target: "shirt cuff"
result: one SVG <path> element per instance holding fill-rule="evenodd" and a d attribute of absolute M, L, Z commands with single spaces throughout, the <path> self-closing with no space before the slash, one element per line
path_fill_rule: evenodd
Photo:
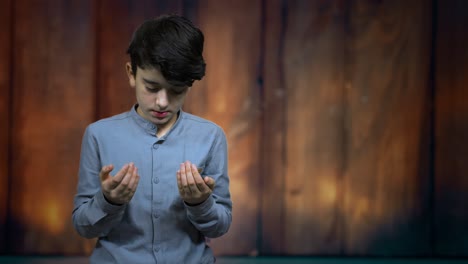
<path fill-rule="evenodd" d="M 212 195 L 210 195 L 204 202 L 198 205 L 192 206 L 185 203 L 184 204 L 188 211 L 188 213 L 196 217 L 199 216 L 201 216 L 209 213 L 215 202 L 214 199 Z"/>
<path fill-rule="evenodd" d="M 99 192 L 95 195 L 95 199 L 98 206 L 104 213 L 109 214 L 113 214 L 118 212 L 124 209 L 125 207 L 125 205 L 115 205 L 111 204 L 105 199 L 104 195 L 101 190 L 100 192 Z"/>

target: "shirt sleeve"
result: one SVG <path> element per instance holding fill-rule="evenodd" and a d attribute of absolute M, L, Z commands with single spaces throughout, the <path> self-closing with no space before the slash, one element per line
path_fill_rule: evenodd
<path fill-rule="evenodd" d="M 225 133 L 219 128 L 208 158 L 204 171 L 208 175 L 214 178 L 215 182 L 215 187 L 212 194 L 207 200 L 200 204 L 195 206 L 185 205 L 187 209 L 187 215 L 192 224 L 205 236 L 211 238 L 215 238 L 224 235 L 228 230 L 232 221 L 232 202 L 230 196 L 229 186 L 228 165 L 227 143 Z"/>
<path fill-rule="evenodd" d="M 120 206 L 111 204 L 106 201 L 102 192 L 99 175 L 102 165 L 100 161 L 99 153 L 99 149 L 96 138 L 93 134 L 89 126 L 84 133 L 82 144 L 79 171 L 79 175 L 77 187 L 77 192 L 74 199 L 74 209 L 72 215 L 72 220 L 75 228 L 80 235 L 87 238 L 93 238 L 107 235 L 113 227 L 120 223 L 125 211 L 125 205 Z"/>

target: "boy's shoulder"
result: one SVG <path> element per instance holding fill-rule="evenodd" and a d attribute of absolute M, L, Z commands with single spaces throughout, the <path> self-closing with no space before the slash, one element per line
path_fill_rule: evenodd
<path fill-rule="evenodd" d="M 209 129 L 216 130 L 222 130 L 222 128 L 217 124 L 212 121 L 190 113 L 184 112 L 183 117 L 185 121 L 186 122 L 191 126 L 193 126 L 199 128 Z"/>
<path fill-rule="evenodd" d="M 113 127 L 118 126 L 126 122 L 127 119 L 130 118 L 130 112 L 128 111 L 126 112 L 125 112 L 108 117 L 100 119 L 90 124 L 89 127 L 93 129 L 98 129 L 98 130 L 103 128 L 108 129 Z"/>

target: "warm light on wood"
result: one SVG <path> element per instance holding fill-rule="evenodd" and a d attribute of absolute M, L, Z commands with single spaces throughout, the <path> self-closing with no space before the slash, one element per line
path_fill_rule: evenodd
<path fill-rule="evenodd" d="M 334 181 L 328 180 L 330 181 L 323 181 L 319 183 L 319 198 L 321 203 L 325 206 L 335 206 L 335 205 L 337 198 L 337 189 L 336 182 Z"/>
<path fill-rule="evenodd" d="M 62 233 L 65 228 L 65 223 L 64 219 L 68 219 L 68 212 L 63 212 L 62 207 L 60 203 L 60 199 L 55 198 L 50 200 L 46 201 L 44 208 L 40 216 L 45 229 L 50 233 L 54 235 L 58 235 L 58 234 Z"/>

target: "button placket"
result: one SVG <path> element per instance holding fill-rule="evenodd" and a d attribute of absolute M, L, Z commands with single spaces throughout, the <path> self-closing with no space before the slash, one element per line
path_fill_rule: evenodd
<path fill-rule="evenodd" d="M 153 215 L 157 220 L 160 216 L 160 215 L 157 210 L 153 213 Z"/>
<path fill-rule="evenodd" d="M 155 171 L 153 171 L 153 177 L 152 175 L 153 179 L 152 180 L 154 184 L 158 184 L 159 182 L 159 178 L 155 173 Z M 159 145 L 159 141 L 152 144 L 154 145 L 152 146 L 154 150 L 157 150 L 160 144 Z"/>

